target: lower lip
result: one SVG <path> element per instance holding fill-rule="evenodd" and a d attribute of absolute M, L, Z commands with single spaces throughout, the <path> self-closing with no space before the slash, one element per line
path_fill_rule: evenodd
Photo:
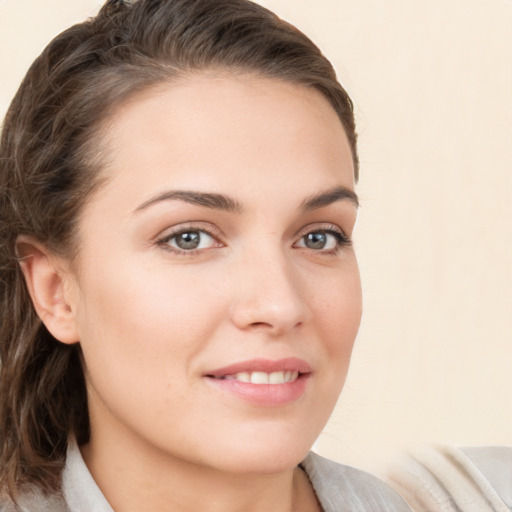
<path fill-rule="evenodd" d="M 256 405 L 268 407 L 286 405 L 294 402 L 300 399 L 305 392 L 307 383 L 311 374 L 301 374 L 295 381 L 281 384 L 255 384 L 226 379 L 219 379 L 207 377 L 208 382 L 217 388 L 241 398 L 246 401 Z"/>

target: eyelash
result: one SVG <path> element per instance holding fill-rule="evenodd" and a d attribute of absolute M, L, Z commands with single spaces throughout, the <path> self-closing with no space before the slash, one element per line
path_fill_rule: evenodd
<path fill-rule="evenodd" d="M 213 231 L 215 230 L 208 229 L 202 226 L 192 225 L 187 226 L 182 226 L 176 229 L 176 230 L 161 237 L 156 240 L 156 244 L 166 251 L 179 256 L 192 256 L 206 249 L 203 248 L 184 250 L 170 245 L 170 241 L 179 236 L 188 233 L 200 233 L 205 234 L 212 238 L 216 247 L 221 247 L 225 245 L 220 240 L 220 234 Z"/>
<path fill-rule="evenodd" d="M 309 250 L 315 253 L 322 254 L 336 254 L 342 247 L 351 246 L 353 241 L 337 226 L 332 224 L 326 225 L 308 226 L 302 230 L 298 239 L 293 245 L 296 248 Z M 219 234 L 202 226 L 192 225 L 182 227 L 161 237 L 156 239 L 156 244 L 164 250 L 173 254 L 180 256 L 193 256 L 206 249 L 204 248 L 185 250 L 170 245 L 170 241 L 179 236 L 188 233 L 202 233 L 212 238 L 216 247 L 222 247 L 225 245 L 220 240 Z M 296 245 L 301 241 L 304 241 L 306 236 L 317 233 L 321 233 L 333 236 L 335 239 L 335 247 L 328 250 L 321 249 L 317 250 L 312 249 L 306 246 L 301 247 Z"/>
<path fill-rule="evenodd" d="M 334 224 L 327 224 L 323 225 L 308 226 L 301 231 L 298 241 L 294 245 L 303 240 L 310 234 L 321 233 L 333 236 L 335 239 L 335 247 L 328 250 L 323 250 L 321 249 L 316 251 L 307 247 L 298 247 L 302 249 L 308 249 L 316 253 L 330 255 L 335 255 L 343 247 L 348 247 L 352 245 L 352 241 L 350 237 L 346 235 L 344 231 Z"/>

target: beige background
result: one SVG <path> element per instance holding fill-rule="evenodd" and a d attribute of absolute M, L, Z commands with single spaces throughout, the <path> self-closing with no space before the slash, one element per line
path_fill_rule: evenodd
<path fill-rule="evenodd" d="M 512 444 L 512 0 L 260 0 L 309 34 L 334 62 L 342 81 L 355 100 L 360 133 L 361 179 L 358 189 L 362 202 L 356 240 L 363 278 L 365 314 L 346 388 L 334 416 L 317 443 L 317 451 L 336 459 L 371 469 L 404 447 L 430 441 L 464 444 Z M 3 114 L 26 68 L 51 37 L 68 25 L 96 12 L 100 0 L 0 0 L 0 110 Z"/>

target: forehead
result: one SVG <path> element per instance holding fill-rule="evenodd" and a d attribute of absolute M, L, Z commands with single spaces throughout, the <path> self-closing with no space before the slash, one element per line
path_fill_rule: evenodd
<path fill-rule="evenodd" d="M 172 187 L 202 189 L 230 188 L 230 184 L 261 186 L 265 184 L 289 188 L 291 174 L 311 180 L 312 176 L 333 182 L 327 185 L 341 184 L 353 188 L 354 171 L 350 147 L 338 116 L 328 101 L 316 90 L 274 79 L 251 75 L 238 75 L 211 72 L 189 76 L 177 82 L 161 84 L 137 95 L 117 109 L 103 129 L 103 141 L 108 163 L 105 170 L 111 184 L 116 187 L 129 182 L 139 195 L 145 191 L 150 194 L 159 181 Z"/>

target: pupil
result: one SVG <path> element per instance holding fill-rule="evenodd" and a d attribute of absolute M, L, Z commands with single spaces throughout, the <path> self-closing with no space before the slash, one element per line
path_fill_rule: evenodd
<path fill-rule="evenodd" d="M 326 234 L 319 232 L 314 233 L 309 233 L 306 237 L 306 247 L 313 249 L 321 249 L 325 247 L 327 239 Z"/>
<path fill-rule="evenodd" d="M 182 233 L 176 236 L 176 244 L 182 249 L 194 249 L 198 247 L 200 242 L 200 236 L 198 232 L 189 232 L 185 233 Z"/>

